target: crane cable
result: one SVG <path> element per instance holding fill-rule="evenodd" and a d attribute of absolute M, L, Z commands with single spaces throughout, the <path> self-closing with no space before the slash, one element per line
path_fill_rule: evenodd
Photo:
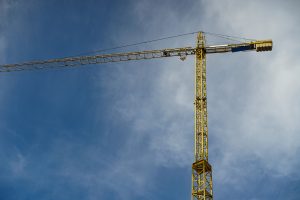
<path fill-rule="evenodd" d="M 66 56 L 59 58 L 62 59 L 72 57 L 77 57 L 81 56 L 90 55 L 97 53 L 110 51 L 113 50 L 125 48 L 129 47 L 136 46 L 143 44 L 151 43 L 164 40 L 181 37 L 184 36 L 196 34 L 200 32 L 202 32 L 205 34 L 210 35 L 216 37 L 223 38 L 229 40 L 241 42 L 250 41 L 255 41 L 255 39 L 250 39 L 242 37 L 233 36 L 215 33 L 203 31 L 199 30 L 201 31 L 197 31 L 170 36 L 154 39 L 136 43 L 127 44 L 119 46 L 111 47 L 113 48 L 108 48 L 97 50 L 86 52 L 74 55 Z M 2 66 L 4 65 L 0 65 L 0 67 Z"/>
<path fill-rule="evenodd" d="M 159 38 L 145 41 L 136 43 L 127 44 L 119 46 L 114 46 L 116 47 L 102 49 L 86 52 L 78 54 L 71 56 L 67 56 L 70 57 L 75 57 L 80 56 L 93 54 L 103 52 L 119 49 L 135 46 L 137 46 L 143 44 L 151 43 L 163 40 L 165 40 L 179 37 L 196 34 L 199 32 L 202 32 L 208 35 L 210 35 L 216 37 L 222 38 L 234 41 L 242 42 L 247 41 L 255 41 L 255 39 L 250 39 L 242 37 L 233 36 L 215 33 L 203 31 L 195 31 L 193 32 L 185 33 L 176 35 Z"/>

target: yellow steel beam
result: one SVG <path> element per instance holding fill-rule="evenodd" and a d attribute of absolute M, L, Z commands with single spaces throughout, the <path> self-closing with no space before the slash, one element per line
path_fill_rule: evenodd
<path fill-rule="evenodd" d="M 207 101 L 206 76 L 206 60 L 205 43 L 205 39 L 204 34 L 200 32 L 197 38 L 196 56 L 195 57 L 196 61 L 195 68 L 195 97 L 194 106 L 195 114 L 194 141 L 195 158 L 194 162 L 192 166 L 192 200 L 213 200 L 212 170 L 211 166 L 208 161 L 208 128 Z"/>

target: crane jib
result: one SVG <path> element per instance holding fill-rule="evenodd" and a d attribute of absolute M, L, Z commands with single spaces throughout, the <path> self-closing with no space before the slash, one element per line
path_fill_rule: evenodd
<path fill-rule="evenodd" d="M 73 67 L 92 64 L 101 64 L 113 62 L 118 62 L 134 60 L 152 59 L 157 58 L 179 56 L 181 60 L 184 60 L 187 55 L 195 55 L 197 50 L 199 47 L 194 48 L 192 47 L 185 47 L 181 48 L 173 48 L 158 50 L 152 50 L 133 52 L 128 52 L 107 54 L 103 54 L 83 56 L 73 57 L 68 57 L 46 60 L 34 61 L 12 64 L 0 65 L 0 72 L 7 72 L 27 70 L 33 70 L 46 69 L 68 67 Z M 234 44 L 218 45 L 206 46 L 203 51 L 207 54 L 217 53 L 236 52 L 251 50 L 256 50 L 257 52 L 266 51 L 271 51 L 273 44 L 272 40 L 258 40 L 247 43 Z"/>

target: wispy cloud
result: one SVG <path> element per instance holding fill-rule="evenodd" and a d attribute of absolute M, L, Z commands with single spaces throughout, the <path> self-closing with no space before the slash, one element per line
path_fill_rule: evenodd
<path fill-rule="evenodd" d="M 147 22 L 145 35 L 164 33 L 164 28 L 149 31 L 149 26 L 162 27 L 169 23 L 168 32 L 184 32 L 181 30 L 193 30 L 197 27 L 205 27 L 205 30 L 246 37 L 261 39 L 273 38 L 274 44 L 274 51 L 270 53 L 255 53 L 231 55 L 208 56 L 209 107 L 211 144 L 212 163 L 216 165 L 215 177 L 217 181 L 228 182 L 234 184 L 247 181 L 246 177 L 258 167 L 271 176 L 293 176 L 297 170 L 300 162 L 297 157 L 300 147 L 298 132 L 300 128 L 297 122 L 300 113 L 299 98 L 299 89 L 300 83 L 297 78 L 300 64 L 296 58 L 297 46 L 299 27 L 297 29 L 296 10 L 282 9 L 280 2 L 276 2 L 272 5 L 266 2 L 211 1 L 203 3 L 194 3 L 193 9 L 183 17 L 176 9 L 165 12 L 158 12 L 155 18 L 149 18 L 154 8 L 164 9 L 164 6 L 158 7 L 148 2 L 139 2 L 136 8 L 138 18 Z M 145 67 L 137 72 L 123 70 L 113 79 L 114 83 L 118 78 L 127 83 L 136 80 L 135 84 L 147 83 L 147 99 L 134 95 L 146 92 L 135 88 L 134 84 L 126 88 L 126 93 L 120 92 L 121 99 L 117 103 L 116 111 L 118 115 L 132 122 L 133 130 L 132 137 L 138 137 L 142 134 L 146 134 L 150 145 L 144 147 L 149 150 L 145 153 L 157 155 L 154 159 L 155 163 L 162 166 L 173 167 L 188 166 L 192 159 L 192 118 L 193 86 L 192 62 L 185 63 L 160 61 L 146 64 L 150 68 L 157 66 L 158 71 L 153 77 Z M 291 7 L 297 2 L 289 2 L 285 7 Z M 249 63 L 245 69 L 244 65 L 245 62 Z M 199 15 L 199 9 L 204 10 Z"/>
<path fill-rule="evenodd" d="M 232 91 L 230 95 L 234 99 L 242 99 L 242 110 L 237 109 L 237 106 L 229 102 L 224 102 L 224 105 L 228 106 L 228 111 L 235 115 L 231 118 L 224 119 L 226 123 L 221 130 L 231 130 L 219 133 L 226 136 L 218 139 L 219 140 L 227 139 L 221 143 L 229 143 L 228 147 L 223 147 L 224 154 L 230 154 L 237 159 L 244 157 L 252 157 L 261 162 L 264 168 L 274 174 L 287 176 L 294 174 L 298 167 L 300 162 L 296 155 L 300 148 L 299 137 L 297 133 L 300 129 L 297 121 L 300 112 L 299 97 L 300 81 L 295 77 L 299 72 L 300 63 L 295 58 L 295 53 L 298 48 L 293 43 L 299 40 L 296 35 L 289 32 L 296 27 L 297 20 L 292 20 L 297 18 L 297 14 L 293 10 L 281 9 L 282 4 L 276 4 L 270 5 L 266 2 L 258 5 L 257 2 L 246 2 L 228 1 L 221 3 L 214 0 L 213 5 L 212 13 L 222 13 L 222 17 L 219 18 L 219 23 L 230 28 L 233 33 L 249 33 L 259 38 L 270 37 L 274 40 L 274 51 L 263 56 L 258 55 L 252 60 L 246 59 L 252 69 L 247 69 L 250 73 L 244 75 L 243 80 L 249 83 L 249 87 L 244 88 L 228 85 L 226 87 L 233 87 L 238 91 Z M 228 174 L 229 169 L 225 167 L 223 172 Z M 286 6 L 292 6 L 292 2 L 288 2 Z M 213 110 L 214 113 L 218 115 L 218 110 Z M 295 28 L 295 31 L 299 33 L 299 28 Z M 233 6 L 237 12 L 232 12 Z M 290 166 L 281 167 L 288 163 Z M 265 8 L 271 5 L 271 9 Z M 222 99 L 218 94 L 217 98 Z M 248 25 L 253 23 L 253 27 Z M 286 39 L 286 34 L 290 35 Z M 265 19 L 261 22 L 260 23 L 260 19 Z M 223 161 L 226 162 L 226 156 Z M 226 65 L 230 64 L 226 61 Z"/>

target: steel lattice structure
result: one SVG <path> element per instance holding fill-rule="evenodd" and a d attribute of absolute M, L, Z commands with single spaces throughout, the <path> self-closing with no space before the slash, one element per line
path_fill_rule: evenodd
<path fill-rule="evenodd" d="M 195 153 L 194 151 L 195 161 L 192 165 L 192 195 L 193 199 L 213 199 L 212 182 L 212 170 L 211 166 L 208 161 L 208 126 L 207 103 L 206 73 L 206 61 L 205 44 L 205 40 L 204 35 L 200 32 L 197 39 L 196 61 L 195 68 L 195 93 L 194 110 L 195 114 L 194 145 Z"/>
<path fill-rule="evenodd" d="M 0 65 L 0 72 L 8 72 L 28 70 L 34 70 L 58 68 L 75 67 L 93 64 L 102 64 L 106 63 L 127 61 L 134 60 L 140 60 L 179 56 L 182 61 L 189 55 L 195 55 L 195 92 L 194 109 L 195 113 L 194 142 L 194 161 L 192 165 L 192 200 L 213 200 L 213 194 L 212 168 L 208 161 L 208 122 L 207 99 L 206 76 L 206 54 L 233 52 L 257 50 L 257 52 L 264 51 L 271 51 L 273 45 L 272 40 L 260 40 L 236 44 L 215 45 L 209 46 L 205 46 L 205 37 L 203 32 L 198 32 L 196 47 L 172 48 L 168 49 L 132 52 L 108 54 L 102 54 L 91 56 L 86 56 L 70 57 L 47 60 L 39 61 L 35 61 L 13 64 Z"/>

